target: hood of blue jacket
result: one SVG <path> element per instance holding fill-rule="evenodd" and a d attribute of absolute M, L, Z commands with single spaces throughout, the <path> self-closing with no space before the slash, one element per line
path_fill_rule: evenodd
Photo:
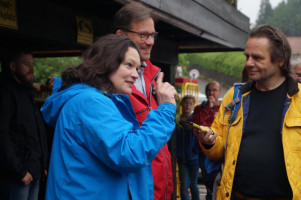
<path fill-rule="evenodd" d="M 70 100 L 70 99 L 83 92 L 88 88 L 91 90 L 97 90 L 97 89 L 88 85 L 84 84 L 74 84 L 69 87 L 65 89 L 55 93 L 48 97 L 45 102 L 41 108 L 41 111 L 44 118 L 45 122 L 51 126 L 55 126 L 55 124 L 59 116 L 61 110 L 65 103 Z M 102 92 L 98 90 L 98 92 Z"/>

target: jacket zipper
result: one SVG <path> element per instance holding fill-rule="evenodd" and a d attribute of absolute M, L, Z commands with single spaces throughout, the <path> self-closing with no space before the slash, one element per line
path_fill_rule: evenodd
<path fill-rule="evenodd" d="M 144 112 L 148 109 L 146 108 L 144 109 L 139 111 L 134 114 L 139 114 Z"/>
<path fill-rule="evenodd" d="M 162 152 L 166 168 L 166 185 L 164 197 L 165 200 L 167 199 L 168 182 L 168 166 L 164 150 L 164 146 L 162 149 Z M 151 98 L 153 90 L 153 86 L 152 83 L 157 77 L 161 71 L 160 67 L 159 70 L 156 74 L 152 79 L 150 83 L 151 84 L 150 86 L 149 101 L 149 105 L 148 105 L 150 112 L 152 109 L 151 102 Z"/>
<path fill-rule="evenodd" d="M 168 185 L 168 166 L 167 161 L 165 155 L 164 148 L 162 148 L 162 152 L 163 154 L 164 160 L 166 167 L 166 185 L 164 197 L 165 200 L 167 199 L 167 195 Z"/>
<path fill-rule="evenodd" d="M 151 99 L 153 88 L 152 82 L 155 80 L 161 71 L 160 67 L 159 70 L 156 74 L 152 79 L 150 83 L 151 85 L 150 86 L 149 101 L 149 105 L 148 106 L 150 110 L 152 110 L 151 101 Z"/>

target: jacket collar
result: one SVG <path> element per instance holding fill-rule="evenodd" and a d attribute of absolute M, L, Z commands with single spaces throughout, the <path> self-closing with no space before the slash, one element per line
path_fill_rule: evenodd
<path fill-rule="evenodd" d="M 156 76 L 157 76 L 161 69 L 151 63 L 148 59 L 147 61 L 144 61 L 143 63 L 144 67 L 145 65 L 143 75 L 145 83 L 145 87 L 146 91 L 148 97 L 149 95 L 151 84 L 155 84 L 154 80 Z M 132 94 L 135 95 L 139 96 L 143 99 L 147 99 L 134 85 L 132 89 Z"/>
<path fill-rule="evenodd" d="M 34 86 L 28 83 L 20 83 L 16 81 L 14 77 L 13 77 L 11 73 L 4 73 L 6 74 L 1 74 L 0 80 L 0 84 L 7 85 L 7 87 L 12 87 L 18 90 L 20 90 L 27 93 L 32 99 L 34 99 L 36 94 L 36 90 Z"/>
<path fill-rule="evenodd" d="M 286 78 L 288 82 L 288 95 L 291 96 L 292 96 L 299 92 L 298 86 L 298 82 L 291 77 L 290 76 L 286 76 L 288 77 Z M 252 89 L 255 84 L 255 81 L 249 81 L 245 83 L 240 89 L 242 93 L 243 94 L 247 92 Z"/>

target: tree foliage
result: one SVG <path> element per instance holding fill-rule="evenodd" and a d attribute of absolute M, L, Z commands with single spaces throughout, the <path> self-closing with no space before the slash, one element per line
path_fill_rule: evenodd
<path fill-rule="evenodd" d="M 285 0 L 287 1 L 283 1 L 270 11 L 268 9 L 266 10 L 261 7 L 260 10 L 258 18 L 256 21 L 256 25 L 264 24 L 268 24 L 277 27 L 281 30 L 283 31 L 286 36 L 301 36 L 301 0 Z M 265 3 L 269 0 L 262 0 L 260 5 L 267 4 Z"/>
<path fill-rule="evenodd" d="M 272 15 L 273 10 L 271 5 L 269 1 L 270 0 L 262 0 L 260 6 L 260 8 L 257 20 L 256 19 L 256 24 L 264 24 L 267 20 L 268 17 Z"/>
<path fill-rule="evenodd" d="M 215 53 L 187 53 L 179 54 L 179 63 L 180 65 L 189 66 L 195 65 L 224 74 L 230 76 L 238 78 L 242 77 L 241 76 L 241 72 L 244 66 L 245 62 L 245 57 L 242 52 L 217 52 Z"/>
<path fill-rule="evenodd" d="M 45 83 L 48 76 L 50 75 L 56 77 L 60 77 L 63 70 L 69 67 L 73 66 L 77 66 L 82 62 L 82 58 L 80 57 L 51 57 L 47 58 L 34 58 L 35 68 L 35 74 L 34 72 L 35 78 L 35 82 L 40 83 Z"/>

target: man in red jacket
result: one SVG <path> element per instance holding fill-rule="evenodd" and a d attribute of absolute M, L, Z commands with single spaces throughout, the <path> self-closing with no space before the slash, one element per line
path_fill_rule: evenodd
<path fill-rule="evenodd" d="M 155 80 L 161 69 L 149 62 L 151 51 L 158 33 L 155 30 L 155 25 L 156 17 L 151 9 L 148 8 L 139 3 L 135 3 L 133 2 L 122 7 L 116 14 L 113 20 L 113 29 L 114 33 L 127 36 L 135 42 L 139 48 L 142 63 L 142 67 L 138 71 L 139 77 L 136 81 L 132 91 L 132 95 L 129 96 L 133 106 L 138 121 L 141 125 L 150 111 L 157 108 L 157 104 L 153 95 L 153 91 L 156 84 Z M 172 177 L 171 156 L 169 152 L 167 143 L 160 151 L 152 163 L 152 168 L 154 188 L 154 200 L 163 200 L 170 199 L 173 190 Z"/>
<path fill-rule="evenodd" d="M 194 122 L 200 125 L 207 126 L 211 126 L 212 123 L 219 109 L 220 104 L 219 97 L 220 97 L 222 93 L 219 82 L 213 81 L 207 84 L 205 89 L 205 93 L 207 98 L 207 101 L 202 102 L 201 104 L 195 107 L 193 117 L 192 116 Z"/>

